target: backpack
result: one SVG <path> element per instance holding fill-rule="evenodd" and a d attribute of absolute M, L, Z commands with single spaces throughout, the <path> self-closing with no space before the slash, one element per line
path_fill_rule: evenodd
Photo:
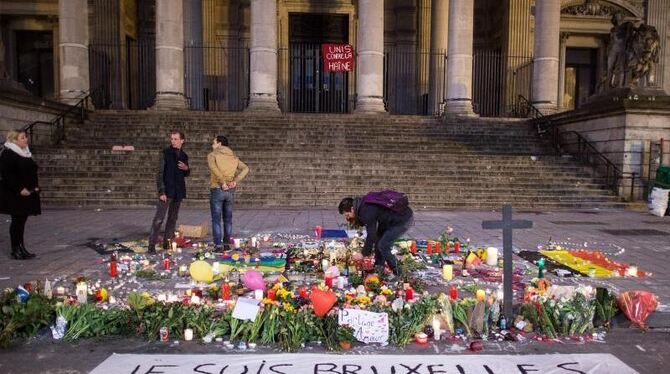
<path fill-rule="evenodd" d="M 377 192 L 370 192 L 365 195 L 362 200 L 363 203 L 378 205 L 399 213 L 405 212 L 409 206 L 409 201 L 407 195 L 404 193 L 391 190 L 384 190 Z"/>

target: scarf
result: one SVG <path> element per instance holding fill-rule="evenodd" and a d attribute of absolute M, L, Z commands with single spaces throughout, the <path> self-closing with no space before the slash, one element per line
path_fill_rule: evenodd
<path fill-rule="evenodd" d="M 32 155 L 28 147 L 24 148 L 20 148 L 19 146 L 14 143 L 10 141 L 6 141 L 3 146 L 9 149 L 10 149 L 19 155 L 26 158 L 30 158 L 33 156 Z"/>

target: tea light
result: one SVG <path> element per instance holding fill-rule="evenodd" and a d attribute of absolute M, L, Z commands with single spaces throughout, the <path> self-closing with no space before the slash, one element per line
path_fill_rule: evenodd
<path fill-rule="evenodd" d="M 188 273 L 188 269 L 186 265 L 181 265 L 179 268 L 179 275 L 183 277 Z"/>
<path fill-rule="evenodd" d="M 477 301 L 484 301 L 486 297 L 486 294 L 484 290 L 480 289 L 479 288 L 476 292 L 476 297 Z"/>
<path fill-rule="evenodd" d="M 488 247 L 486 251 L 486 264 L 490 266 L 497 266 L 498 258 L 498 249 L 495 247 Z"/>
<path fill-rule="evenodd" d="M 629 266 L 626 270 L 626 275 L 632 277 L 637 277 L 638 275 L 638 270 L 637 266 Z"/>
<path fill-rule="evenodd" d="M 187 341 L 191 341 L 193 338 L 193 330 L 189 328 L 188 328 L 184 330 L 184 340 Z"/>
<path fill-rule="evenodd" d="M 453 267 L 454 266 L 446 264 L 448 265 L 443 265 L 442 270 L 442 275 L 444 280 L 449 281 L 453 279 Z"/>
<path fill-rule="evenodd" d="M 418 344 L 425 344 L 428 342 L 428 338 L 426 334 L 422 332 L 420 332 L 415 335 L 415 339 Z"/>
<path fill-rule="evenodd" d="M 59 286 L 55 288 L 56 294 L 57 295 L 61 296 L 65 294 L 65 288 L 63 286 Z"/>

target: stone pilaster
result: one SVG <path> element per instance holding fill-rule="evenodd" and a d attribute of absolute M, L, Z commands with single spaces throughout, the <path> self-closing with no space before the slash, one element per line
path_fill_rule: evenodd
<path fill-rule="evenodd" d="M 88 45 L 89 41 L 88 28 L 88 6 L 86 0 L 59 0 L 58 4 L 59 10 L 59 28 L 60 72 L 59 76 L 60 84 L 59 100 L 67 104 L 75 104 L 90 91 Z"/>
<path fill-rule="evenodd" d="M 186 109 L 187 103 L 184 94 L 184 55 L 183 51 L 184 39 L 183 0 L 158 0 L 156 4 L 156 96 L 154 109 Z"/>
<path fill-rule="evenodd" d="M 560 23 L 560 0 L 544 0 L 542 1 L 537 1 L 535 7 L 535 32 L 532 89 L 532 94 L 531 101 L 538 109 L 544 113 L 551 113 L 557 111 L 558 97 L 559 63 Z"/>
<path fill-rule="evenodd" d="M 448 43 L 449 5 L 449 0 L 432 0 L 431 17 L 430 57 L 429 66 L 429 83 L 428 106 L 429 113 L 435 114 L 438 112 L 440 103 L 444 98 L 442 97 L 444 88 L 445 76 L 445 56 L 447 51 Z"/>
<path fill-rule="evenodd" d="M 473 37 L 474 9 L 474 0 L 449 0 L 448 42 L 447 77 L 447 90 L 445 111 L 447 115 L 466 116 L 474 116 L 472 101 L 472 89 Z"/>
<path fill-rule="evenodd" d="M 185 68 L 186 72 L 185 81 L 185 85 L 186 95 L 190 98 L 191 110 L 204 110 L 203 83 L 204 62 L 203 59 L 203 30 L 202 7 L 202 0 L 183 0 L 184 4 L 184 44 L 186 57 Z"/>
<path fill-rule="evenodd" d="M 277 36 L 277 5 L 276 0 L 251 0 L 251 37 L 250 60 L 250 96 L 247 110 L 254 111 L 279 111 L 277 99 L 277 80 L 278 76 L 277 61 L 277 47 L 278 43 Z"/>
<path fill-rule="evenodd" d="M 358 18 L 356 76 L 356 113 L 374 113 L 385 112 L 383 97 L 383 64 L 384 56 L 383 52 L 384 40 L 384 0 L 358 0 Z"/>
<path fill-rule="evenodd" d="M 664 89 L 666 93 L 670 94 L 670 1 L 664 0 L 648 0 L 646 22 L 656 28 L 659 34 L 661 46 L 659 62 L 656 66 L 654 74 L 655 84 Z"/>

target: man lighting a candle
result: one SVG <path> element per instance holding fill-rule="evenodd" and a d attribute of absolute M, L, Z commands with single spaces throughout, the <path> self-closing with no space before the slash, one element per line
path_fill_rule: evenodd
<path fill-rule="evenodd" d="M 167 211 L 167 221 L 165 227 L 165 233 L 163 239 L 163 249 L 168 249 L 169 244 L 169 240 L 173 238 L 174 234 L 181 201 L 186 197 L 186 188 L 185 179 L 190 173 L 188 162 L 188 156 L 182 149 L 185 139 L 184 133 L 173 129 L 170 133 L 170 146 L 165 148 L 161 153 L 157 175 L 158 202 L 156 212 L 152 222 L 149 240 L 148 253 L 155 253 L 155 246 L 158 240 L 158 236 Z"/>
<path fill-rule="evenodd" d="M 374 248 L 376 272 L 382 273 L 385 265 L 389 266 L 395 276 L 400 276 L 402 271 L 395 256 L 391 252 L 393 243 L 405 233 L 413 223 L 413 212 L 409 205 L 408 200 L 405 194 L 390 190 L 378 192 L 371 192 L 361 197 L 348 197 L 341 200 L 338 207 L 339 213 L 349 222 L 358 226 L 365 226 L 367 235 L 362 251 L 363 256 L 370 256 Z"/>

